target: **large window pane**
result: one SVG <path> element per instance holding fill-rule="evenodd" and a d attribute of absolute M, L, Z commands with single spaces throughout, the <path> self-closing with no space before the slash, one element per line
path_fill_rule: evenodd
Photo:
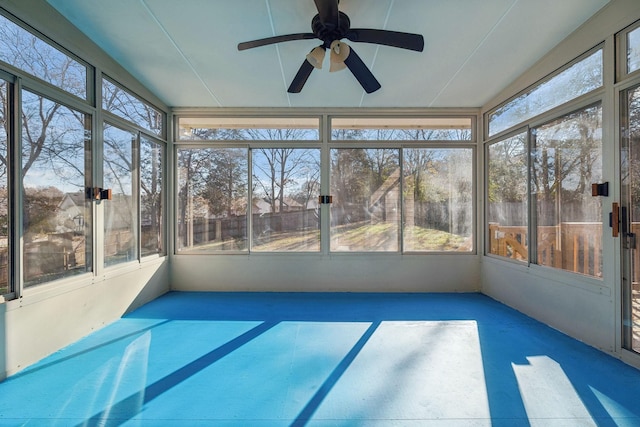
<path fill-rule="evenodd" d="M 501 132 L 593 90 L 599 88 L 603 85 L 603 57 L 602 48 L 597 51 L 534 87 L 528 91 L 505 104 L 489 114 L 489 136 L 495 135 Z"/>
<path fill-rule="evenodd" d="M 331 239 L 330 246 L 332 251 L 356 251 L 375 252 L 399 250 L 399 228 L 401 216 L 400 201 L 400 182 L 399 149 L 332 149 L 330 178 L 333 201 L 331 208 Z"/>
<path fill-rule="evenodd" d="M 260 141 L 319 141 L 319 119 L 304 117 L 181 117 L 178 121 L 178 139 L 184 140 L 235 141 L 245 141 L 249 140 Z"/>
<path fill-rule="evenodd" d="M 136 260 L 138 256 L 137 232 L 138 228 L 137 189 L 134 194 L 134 165 L 136 141 L 136 134 L 130 131 L 122 130 L 105 122 L 104 129 L 104 148 L 103 179 L 105 188 L 112 189 L 112 200 L 103 200 L 105 221 L 104 228 L 104 262 L 105 266 Z"/>
<path fill-rule="evenodd" d="M 179 148 L 178 152 L 177 173 L 178 191 L 177 250 L 182 252 L 195 251 L 228 252 L 248 250 L 247 235 L 248 170 L 247 157 L 247 148 Z"/>
<path fill-rule="evenodd" d="M 9 202 L 7 156 L 8 152 L 9 128 L 9 118 L 6 114 L 8 110 L 8 83 L 4 80 L 0 80 L 0 124 L 2 128 L 0 130 L 0 295 L 10 292 L 8 268 L 9 244 L 9 229 L 8 225 L 9 217 Z"/>
<path fill-rule="evenodd" d="M 527 133 L 522 133 L 490 145 L 487 152 L 488 176 L 487 189 L 488 205 L 487 220 L 489 248 L 489 253 L 523 261 L 528 261 L 528 201 L 527 178 Z"/>
<path fill-rule="evenodd" d="M 627 73 L 630 73 L 640 69 L 640 27 L 635 29 L 627 34 Z"/>
<path fill-rule="evenodd" d="M 416 118 L 331 118 L 331 139 L 336 140 L 370 140 L 386 141 L 390 140 L 399 141 L 472 141 L 472 119 L 468 117 L 418 117 Z"/>
<path fill-rule="evenodd" d="M 22 92 L 22 179 L 24 239 L 24 273 L 25 287 L 64 277 L 89 271 L 91 267 L 91 207 L 85 192 L 90 174 L 90 117 L 84 114 L 27 91 Z"/>
<path fill-rule="evenodd" d="M 473 158 L 473 149 L 441 149 L 421 148 L 421 149 L 403 149 L 404 181 L 404 251 L 473 251 L 473 246 Z"/>
<path fill-rule="evenodd" d="M 107 79 L 103 77 L 102 82 L 102 105 L 103 109 L 133 123 L 138 126 L 149 131 L 154 134 L 161 137 L 163 132 L 164 114 L 159 110 L 148 103 L 141 100 L 126 90 L 118 86 Z"/>
<path fill-rule="evenodd" d="M 83 99 L 87 99 L 87 67 L 14 23 L 0 14 L 0 60 L 5 62 Z"/>
<path fill-rule="evenodd" d="M 602 227 L 601 198 L 591 196 L 591 183 L 602 182 L 602 110 L 600 106 L 594 106 L 566 116 L 533 130 L 532 173 L 532 191 L 535 196 L 537 228 L 537 264 L 558 268 L 591 276 L 601 277 L 602 258 Z"/>
<path fill-rule="evenodd" d="M 253 217 L 252 221 L 253 233 L 252 251 L 320 251 L 319 214 L 317 199 L 320 189 L 320 149 L 268 148 L 252 150 L 253 192 Z"/>
<path fill-rule="evenodd" d="M 144 137 L 142 137 L 140 143 L 140 172 L 141 250 L 141 256 L 164 253 L 163 244 L 163 223 L 164 219 L 163 212 L 163 171 L 164 145 Z"/>

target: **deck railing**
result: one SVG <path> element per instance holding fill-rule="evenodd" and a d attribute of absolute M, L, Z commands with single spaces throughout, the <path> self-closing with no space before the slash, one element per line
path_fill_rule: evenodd
<path fill-rule="evenodd" d="M 598 222 L 565 222 L 555 226 L 544 226 L 538 227 L 537 240 L 537 264 L 549 266 L 591 276 L 602 277 L 602 224 Z M 510 258 L 524 261 L 528 260 L 528 248 L 529 244 L 526 226 L 503 226 L 497 223 L 489 223 L 490 246 L 490 253 Z M 633 224 L 639 228 L 639 224 Z"/>

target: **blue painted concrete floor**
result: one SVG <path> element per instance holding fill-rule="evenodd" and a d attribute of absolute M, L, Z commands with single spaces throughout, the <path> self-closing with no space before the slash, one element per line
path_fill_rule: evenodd
<path fill-rule="evenodd" d="M 545 326 L 481 294 L 389 294 L 169 293 L 0 383 L 0 425 L 65 426 L 395 426 L 640 426 L 640 371 Z"/>

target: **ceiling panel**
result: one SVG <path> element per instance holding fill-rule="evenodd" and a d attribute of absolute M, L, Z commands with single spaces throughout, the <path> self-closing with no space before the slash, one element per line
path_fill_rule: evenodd
<path fill-rule="evenodd" d="M 288 94 L 286 90 L 309 51 L 320 43 L 319 39 L 294 41 L 238 52 L 237 43 L 275 35 L 311 31 L 311 18 L 317 13 L 313 0 L 237 0 L 231 1 L 193 0 L 47 0 L 63 15 L 121 64 L 169 106 L 184 107 L 480 107 L 516 78 L 571 32 L 606 4 L 608 0 L 341 0 L 339 9 L 348 15 L 354 28 L 376 28 L 419 33 L 425 37 L 425 50 L 421 53 L 383 46 L 349 42 L 381 83 L 382 89 L 372 94 L 366 94 L 348 70 L 335 73 L 328 73 L 328 57 L 322 70 L 314 70 L 301 94 Z"/>
<path fill-rule="evenodd" d="M 535 2 L 520 1 L 515 3 L 508 13 L 469 58 L 467 63 L 444 90 L 435 103 L 444 107 L 457 106 L 456 100 L 475 95 L 473 102 L 477 105 L 484 105 L 500 91 L 536 62 L 563 39 L 576 29 L 592 15 L 592 11 L 600 8 L 603 3 L 599 0 L 582 0 L 580 8 L 567 2 L 559 2 L 555 0 L 540 0 Z M 539 19 L 523 19 L 523 17 L 536 17 L 541 15 L 541 11 L 553 10 L 554 20 Z M 484 82 L 484 93 L 476 90 L 477 81 Z"/>

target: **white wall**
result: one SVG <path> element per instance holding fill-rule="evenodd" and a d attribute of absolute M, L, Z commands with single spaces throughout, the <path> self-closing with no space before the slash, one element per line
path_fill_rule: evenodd
<path fill-rule="evenodd" d="M 26 290 L 23 297 L 0 305 L 0 337 L 3 350 L 0 354 L 0 378 L 14 373 L 88 334 L 120 318 L 123 314 L 140 306 L 156 298 L 169 290 L 168 259 L 164 258 L 111 271 L 105 278 L 84 278 L 76 281 L 54 282 Z"/>
<path fill-rule="evenodd" d="M 614 293 L 611 288 L 610 284 L 600 283 L 596 280 L 587 280 L 567 274 L 565 277 L 544 267 L 532 268 L 521 267 L 509 262 L 487 258 L 482 262 L 482 292 L 565 333 L 604 351 L 615 352 L 615 320 Z"/>
<path fill-rule="evenodd" d="M 479 264 L 477 255 L 448 255 L 344 254 L 328 256 L 314 255 L 278 255 L 257 254 L 248 256 L 238 255 L 181 255 L 172 257 L 171 279 L 172 289 L 183 291 L 291 291 L 363 292 L 474 292 L 479 290 Z"/>

